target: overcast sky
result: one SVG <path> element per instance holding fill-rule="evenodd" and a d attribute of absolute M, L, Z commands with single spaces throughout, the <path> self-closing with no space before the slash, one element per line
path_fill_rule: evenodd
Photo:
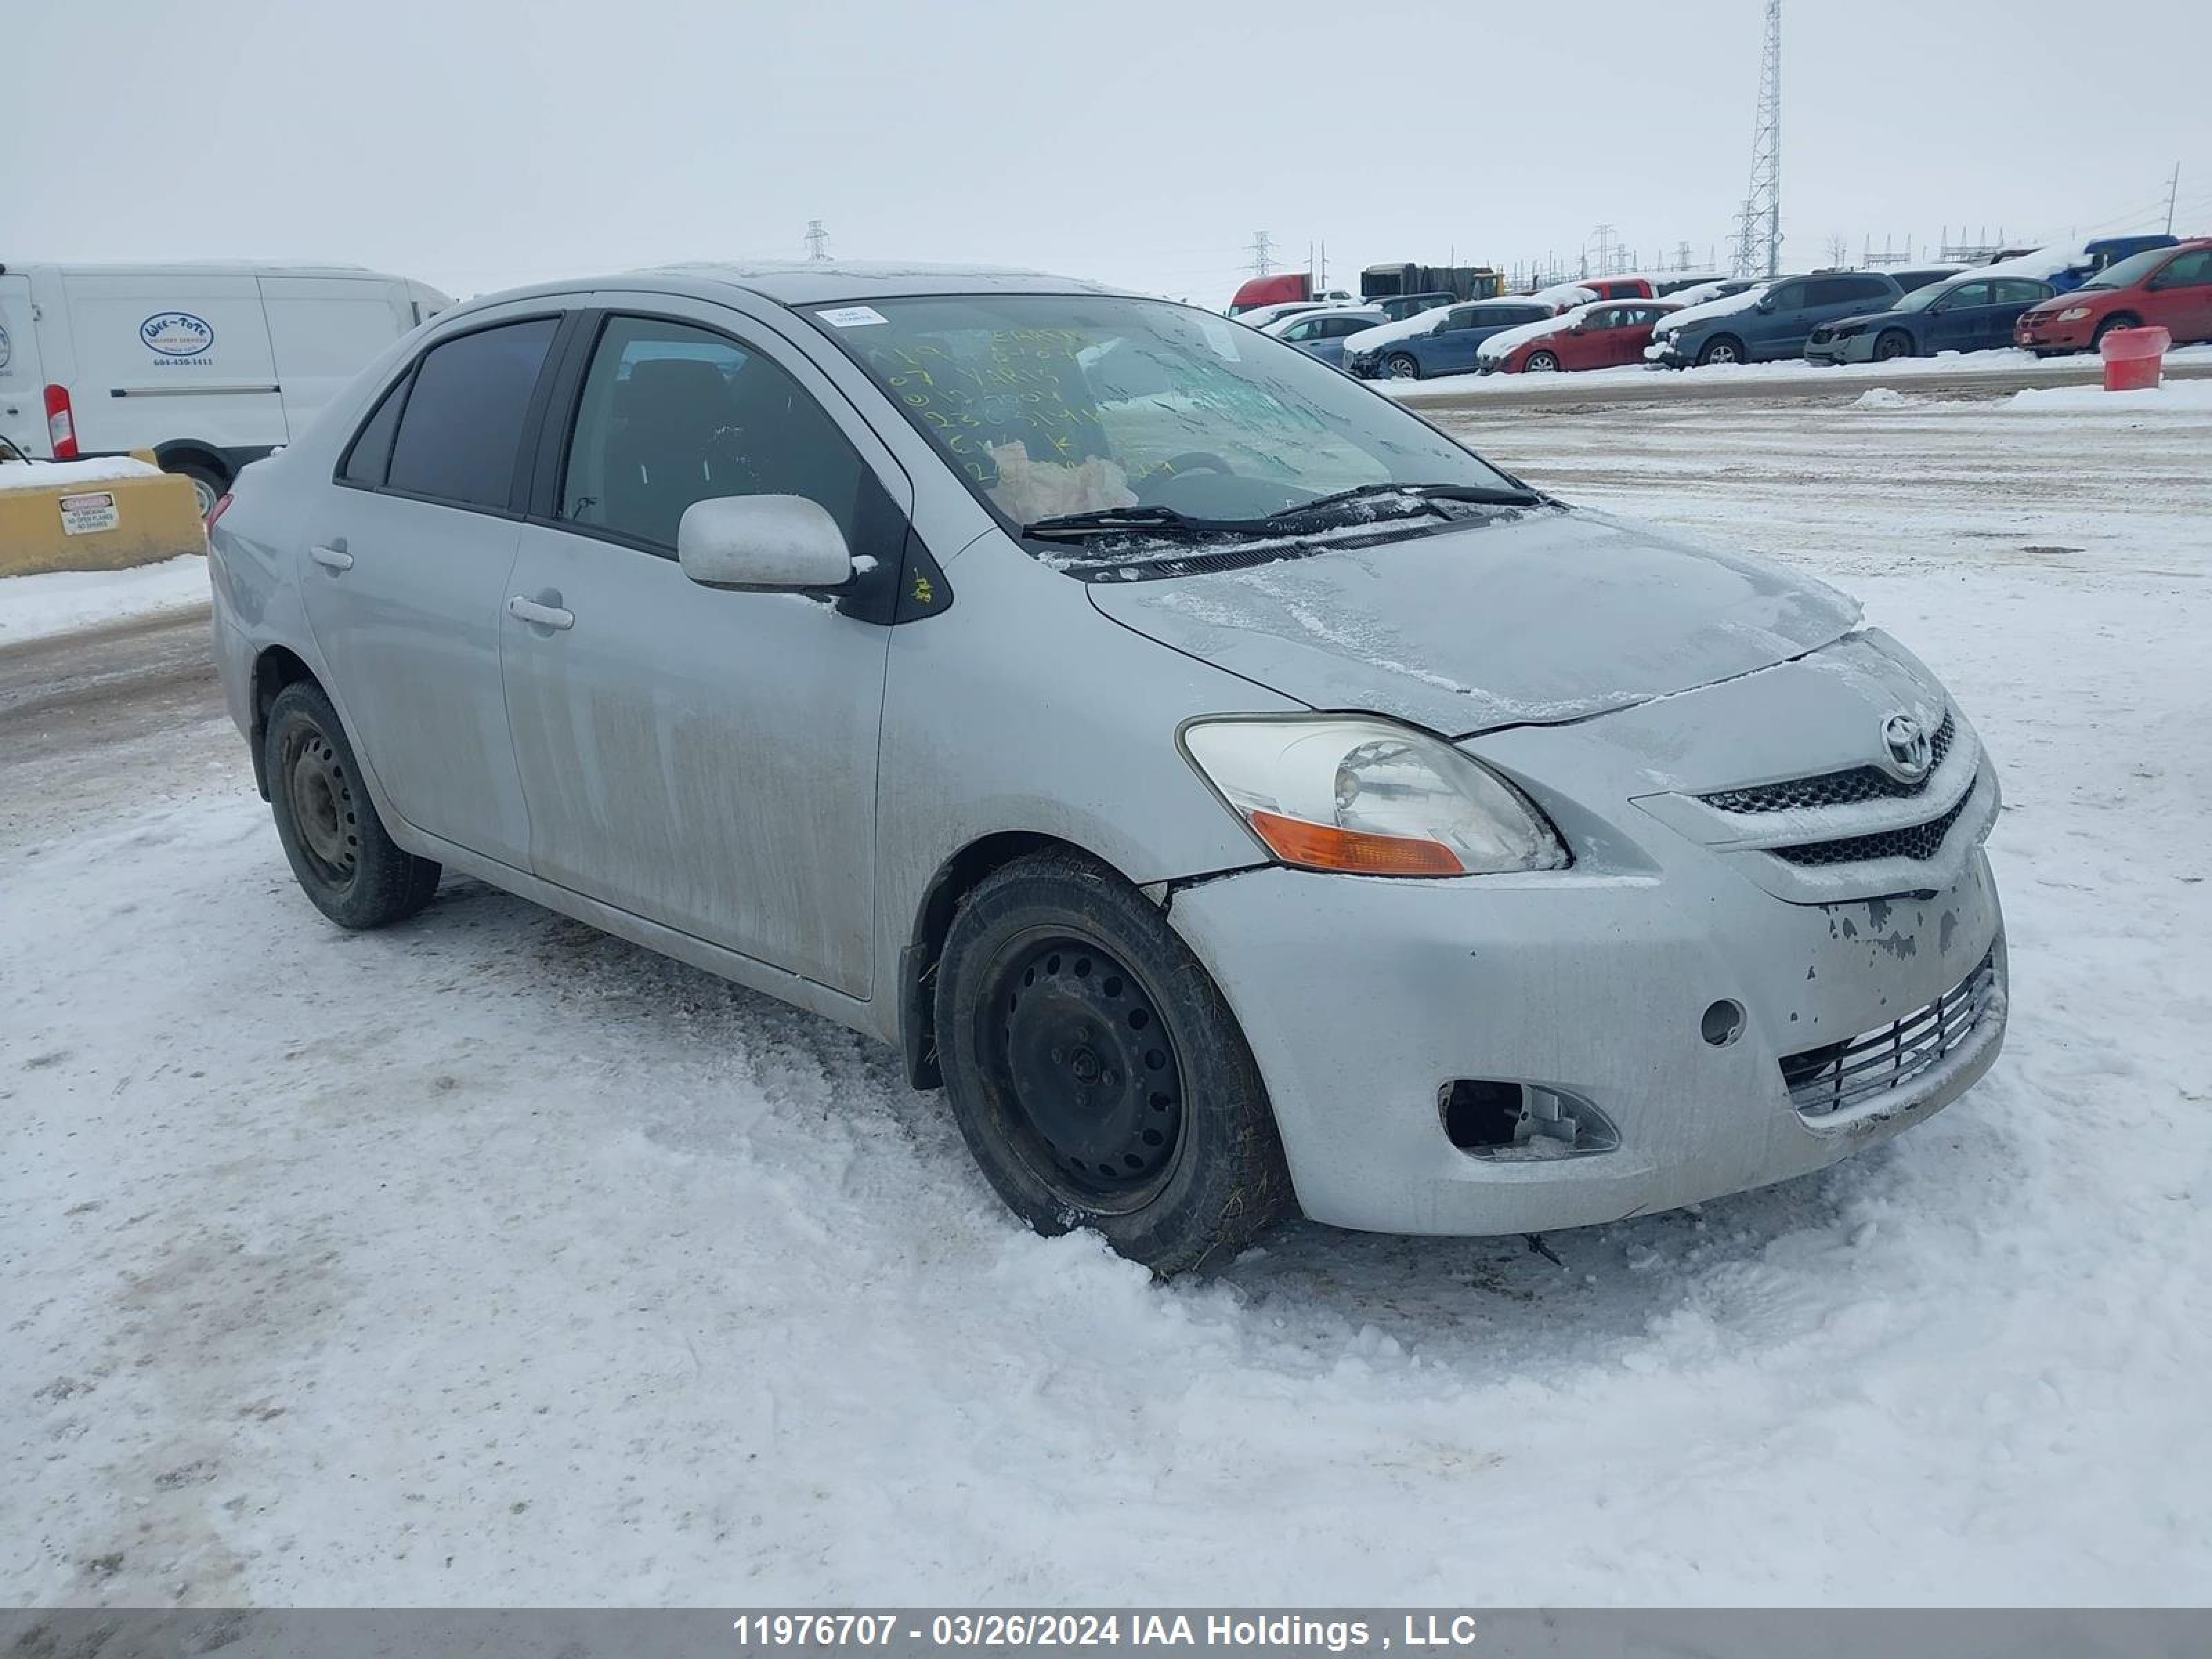
<path fill-rule="evenodd" d="M 15 64 L 0 107 L 0 261 L 251 258 L 355 262 L 416 276 L 462 295 L 522 282 L 700 257 L 801 257 L 807 220 L 823 220 L 835 257 L 1029 264 L 1224 305 L 1263 228 L 1293 265 L 1324 240 L 1335 283 L 1380 260 L 1575 263 L 1604 222 L 1648 264 L 1721 251 L 1746 185 L 1757 90 L 1762 0 L 1577 0 L 1573 6 L 1392 1 L 915 0 L 8 0 L 1 37 Z M 2106 16 L 2078 0 L 1786 0 L 1783 79 L 1785 261 L 1826 264 L 1832 236 L 1929 243 L 1948 225 L 2024 243 L 2164 225 L 2167 176 L 2180 163 L 2179 232 L 2212 228 L 2212 0 L 2135 0 Z"/>

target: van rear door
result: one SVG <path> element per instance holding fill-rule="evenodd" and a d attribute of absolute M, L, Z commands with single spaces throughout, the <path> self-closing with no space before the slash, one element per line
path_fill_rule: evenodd
<path fill-rule="evenodd" d="M 377 355 L 413 325 L 412 304 L 403 283 L 375 278 L 307 276 L 262 276 L 259 283 L 289 438 L 298 438 L 312 419 Z"/>
<path fill-rule="evenodd" d="M 27 456 L 51 456 L 47 436 L 39 343 L 27 276 L 0 274 L 0 434 Z"/>
<path fill-rule="evenodd" d="M 69 387 L 80 447 L 86 454 L 125 451 L 186 439 L 216 448 L 265 448 L 287 441 L 278 389 L 257 281 L 250 273 L 181 268 L 169 270 L 65 271 L 62 276 L 77 368 Z"/>

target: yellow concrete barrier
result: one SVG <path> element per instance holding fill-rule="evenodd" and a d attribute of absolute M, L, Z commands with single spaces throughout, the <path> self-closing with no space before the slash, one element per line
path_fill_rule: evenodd
<path fill-rule="evenodd" d="M 205 533 L 191 483 L 181 476 L 157 472 L 94 480 L 26 483 L 22 468 L 30 467 L 32 479 L 50 469 L 37 463 L 0 463 L 0 577 L 64 570 L 87 571 L 123 568 L 205 550 Z"/>

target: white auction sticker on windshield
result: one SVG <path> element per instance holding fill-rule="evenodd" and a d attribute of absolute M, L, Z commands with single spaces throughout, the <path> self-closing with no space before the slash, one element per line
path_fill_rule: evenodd
<path fill-rule="evenodd" d="M 1201 331 L 1210 348 L 1219 356 L 1228 362 L 1242 361 L 1232 325 L 1224 322 L 1208 321 L 1201 323 Z"/>
<path fill-rule="evenodd" d="M 853 306 L 818 311 L 817 315 L 832 326 L 842 328 L 862 325 L 884 324 L 888 320 L 872 307 Z"/>

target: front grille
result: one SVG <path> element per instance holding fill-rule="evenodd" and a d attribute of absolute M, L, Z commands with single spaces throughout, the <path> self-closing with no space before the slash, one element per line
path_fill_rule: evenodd
<path fill-rule="evenodd" d="M 1812 843 L 1769 849 L 1778 857 L 1801 866 L 1822 866 L 1863 862 L 1899 857 L 1923 861 L 1935 856 L 1972 798 L 1972 789 L 1938 818 L 1905 828 Z"/>
<path fill-rule="evenodd" d="M 1931 740 L 1931 762 L 1929 772 L 1917 781 L 1903 781 L 1873 766 L 1863 766 L 1745 789 L 1723 791 L 1698 797 L 1705 804 L 1735 813 L 1762 813 L 1799 809 L 1832 807 L 1875 799 L 1915 798 L 1923 793 L 1948 755 L 1956 733 L 1953 717 L 1948 711 Z"/>
<path fill-rule="evenodd" d="M 1897 1021 L 1843 1042 L 1783 1057 L 1779 1066 L 1792 1107 L 1807 1118 L 1821 1118 L 1905 1084 L 1961 1048 L 1987 1015 L 1996 995 L 1995 946 L 1975 969 L 1956 986 Z"/>

